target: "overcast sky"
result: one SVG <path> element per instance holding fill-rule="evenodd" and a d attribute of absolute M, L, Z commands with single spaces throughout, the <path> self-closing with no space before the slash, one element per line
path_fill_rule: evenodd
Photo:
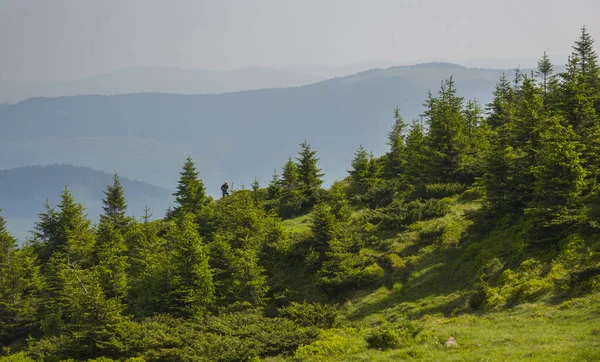
<path fill-rule="evenodd" d="M 281 68 L 293 66 L 317 65 L 340 66 L 375 59 L 392 61 L 402 64 L 433 60 L 460 62 L 488 59 L 538 58 L 545 49 L 551 55 L 560 59 L 567 54 L 582 25 L 586 25 L 592 36 L 600 42 L 600 0 L 594 0 L 266 0 L 0 0 L 0 71 L 3 79 L 56 81 L 100 74 L 127 67 L 149 65 L 168 65 L 188 68 L 229 69 L 250 66 Z"/>

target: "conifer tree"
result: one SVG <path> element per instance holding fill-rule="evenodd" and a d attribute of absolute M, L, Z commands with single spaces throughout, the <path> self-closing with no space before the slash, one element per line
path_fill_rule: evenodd
<path fill-rule="evenodd" d="M 594 41 L 584 25 L 581 29 L 581 34 L 579 39 L 575 43 L 573 47 L 574 52 L 573 57 L 577 60 L 581 74 L 591 88 L 597 90 L 597 88 L 600 84 L 598 83 L 600 70 L 598 63 L 598 57 L 594 49 Z"/>
<path fill-rule="evenodd" d="M 497 130 L 498 128 L 511 122 L 514 116 L 515 100 L 515 94 L 510 82 L 504 73 L 502 74 L 495 88 L 492 102 L 488 106 L 488 110 L 490 114 L 487 120 L 487 122 L 493 130 Z"/>
<path fill-rule="evenodd" d="M 564 121 L 556 116 L 544 120 L 541 136 L 543 145 L 537 153 L 538 163 L 533 170 L 535 178 L 532 203 L 529 212 L 539 218 L 542 226 L 549 227 L 553 226 L 555 231 L 574 224 L 582 221 L 583 211 L 581 201 L 581 194 L 585 187 L 585 172 L 580 157 L 582 148 L 570 126 L 563 126 Z"/>
<path fill-rule="evenodd" d="M 391 178 L 396 177 L 400 174 L 403 173 L 406 161 L 406 148 L 404 134 L 407 126 L 401 115 L 398 106 L 394 111 L 394 117 L 395 121 L 391 131 L 388 134 L 388 144 L 390 149 L 387 155 L 385 167 L 384 168 L 386 176 Z"/>
<path fill-rule="evenodd" d="M 301 191 L 301 187 L 298 169 L 296 165 L 290 157 L 283 168 L 281 183 L 281 193 L 279 209 L 279 213 L 282 217 L 286 218 L 298 215 L 300 212 L 305 199 Z"/>
<path fill-rule="evenodd" d="M 406 159 L 407 159 L 405 172 L 403 176 L 404 181 L 409 184 L 416 185 L 423 183 L 427 172 L 429 172 L 431 165 L 431 152 L 426 141 L 426 136 L 424 132 L 423 126 L 419 121 L 414 121 L 407 136 L 406 145 Z"/>
<path fill-rule="evenodd" d="M 313 242 L 311 245 L 313 249 L 323 256 L 327 250 L 330 241 L 335 238 L 337 230 L 337 223 L 334 214 L 333 214 L 330 206 L 324 203 L 320 203 L 315 206 L 312 215 L 312 224 L 311 228 L 313 236 Z"/>
<path fill-rule="evenodd" d="M 95 248 L 96 263 L 95 270 L 98 276 L 102 289 L 108 298 L 116 298 L 122 301 L 127 293 L 127 273 L 128 265 L 127 250 L 123 233 L 114 225 L 106 220 L 99 223 L 97 233 L 97 240 Z"/>
<path fill-rule="evenodd" d="M 451 182 L 455 180 L 454 173 L 459 166 L 461 156 L 464 151 L 464 126 L 465 122 L 463 112 L 463 105 L 464 99 L 456 94 L 453 78 L 451 77 L 443 82 L 437 98 L 430 98 L 426 103 L 427 108 L 425 114 L 429 128 L 428 139 L 430 148 L 433 152 L 433 167 L 430 171 L 431 181 Z"/>
<path fill-rule="evenodd" d="M 34 244 L 42 261 L 48 260 L 53 253 L 65 253 L 71 262 L 76 262 L 82 265 L 90 265 L 95 241 L 94 235 L 91 231 L 91 223 L 87 218 L 82 205 L 75 202 L 68 188 L 65 188 L 61 195 L 61 201 L 57 210 L 46 204 L 47 212 L 40 215 L 40 221 L 35 224 L 35 237 Z"/>
<path fill-rule="evenodd" d="M 538 62 L 537 66 L 536 75 L 541 78 L 544 97 L 545 98 L 548 92 L 549 83 L 551 79 L 553 71 L 553 66 L 546 52 L 544 52 L 543 56 Z"/>
<path fill-rule="evenodd" d="M 100 217 L 101 222 L 103 221 L 107 221 L 114 225 L 118 229 L 123 233 L 129 221 L 126 215 L 127 205 L 122 186 L 120 182 L 119 175 L 115 172 L 113 176 L 113 184 L 107 186 L 104 192 L 105 196 L 103 200 L 103 209 L 104 213 Z"/>
<path fill-rule="evenodd" d="M 209 265 L 208 253 L 198 232 L 198 228 L 192 214 L 183 214 L 178 220 L 176 225 L 171 231 L 169 239 L 172 249 L 170 257 L 170 263 L 172 270 L 169 298 L 170 302 L 170 310 L 177 315 L 186 316 L 196 315 L 205 311 L 214 302 L 214 288 L 212 274 Z"/>
<path fill-rule="evenodd" d="M 203 181 L 198 178 L 199 175 L 193 161 L 190 156 L 188 156 L 184 165 L 183 170 L 180 174 L 180 178 L 178 182 L 177 191 L 173 194 L 176 198 L 175 202 L 179 205 L 173 209 L 173 215 L 178 216 L 182 215 L 184 213 L 189 213 L 198 216 L 207 201 L 205 187 Z"/>
<path fill-rule="evenodd" d="M 254 181 L 251 184 L 252 195 L 255 202 L 258 203 L 260 200 L 261 202 L 260 191 L 261 185 L 257 178 L 255 177 Z"/>
<path fill-rule="evenodd" d="M 355 157 L 351 163 L 352 169 L 348 171 L 350 175 L 353 188 L 355 193 L 359 194 L 363 194 L 367 192 L 380 181 L 381 171 L 381 166 L 378 161 L 374 158 L 372 154 L 367 153 L 367 152 L 361 144 L 355 153 Z"/>
<path fill-rule="evenodd" d="M 5 219 L 0 214 L 0 344 L 5 346 L 32 333 L 34 325 L 37 321 L 37 310 L 41 301 L 40 296 L 43 283 L 32 247 L 17 248 L 17 241 L 6 229 Z"/>
<path fill-rule="evenodd" d="M 142 222 L 131 225 L 125 238 L 129 265 L 128 274 L 128 293 L 129 309 L 137 316 L 147 316 L 167 310 L 164 296 L 168 294 L 170 266 L 164 262 L 169 252 L 166 246 L 166 241 L 157 234 L 164 233 L 167 224 L 160 220 L 150 221 L 150 214 L 146 207 Z"/>
<path fill-rule="evenodd" d="M 313 151 L 308 143 L 305 140 L 301 145 L 301 150 L 297 159 L 298 178 L 300 185 L 300 190 L 305 199 L 306 205 L 303 206 L 309 207 L 315 204 L 317 201 L 319 191 L 323 182 L 322 178 L 324 175 L 317 166 L 319 160 L 316 156 L 316 151 Z"/>

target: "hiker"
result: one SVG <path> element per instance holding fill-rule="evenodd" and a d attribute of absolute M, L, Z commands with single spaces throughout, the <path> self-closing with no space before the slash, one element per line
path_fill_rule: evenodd
<path fill-rule="evenodd" d="M 227 181 L 224 181 L 223 185 L 221 186 L 222 196 L 224 197 L 229 195 L 228 190 L 229 187 Z"/>

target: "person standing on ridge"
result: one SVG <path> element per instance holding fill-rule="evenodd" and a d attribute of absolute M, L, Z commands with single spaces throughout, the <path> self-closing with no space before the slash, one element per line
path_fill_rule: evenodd
<path fill-rule="evenodd" d="M 229 195 L 228 190 L 229 187 L 227 181 L 224 181 L 223 185 L 221 186 L 222 196 L 224 197 Z"/>

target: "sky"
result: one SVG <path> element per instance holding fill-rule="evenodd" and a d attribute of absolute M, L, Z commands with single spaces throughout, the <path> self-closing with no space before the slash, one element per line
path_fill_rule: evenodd
<path fill-rule="evenodd" d="M 158 65 L 223 70 L 254 66 L 277 68 L 312 66 L 341 66 L 373 60 L 386 60 L 401 65 L 435 60 L 461 63 L 473 66 L 492 66 L 537 59 L 545 50 L 555 62 L 564 63 L 574 41 L 579 36 L 581 26 L 585 25 L 594 38 L 600 39 L 600 0 L 302 0 L 10 0 L 0 0 L 0 75 L 3 79 L 48 82 L 69 80 L 101 74 L 128 67 Z"/>

